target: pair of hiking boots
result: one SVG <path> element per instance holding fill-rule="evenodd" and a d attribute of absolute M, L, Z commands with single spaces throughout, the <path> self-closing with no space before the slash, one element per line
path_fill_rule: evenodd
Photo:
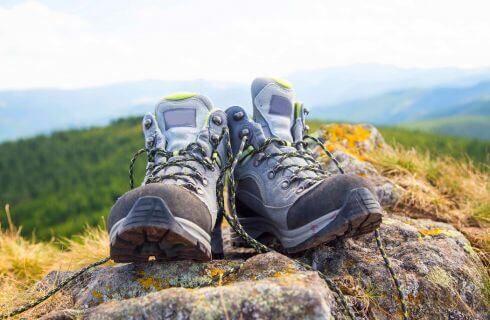
<path fill-rule="evenodd" d="M 355 175 L 326 173 L 312 155 L 308 146 L 305 119 L 306 111 L 302 104 L 294 101 L 294 92 L 290 84 L 283 80 L 259 77 L 252 82 L 253 120 L 249 119 L 244 109 L 237 106 L 231 107 L 224 112 L 213 108 L 211 101 L 204 96 L 190 93 L 181 93 L 167 96 L 156 105 L 155 115 L 148 114 L 142 119 L 148 163 L 143 184 L 123 195 L 113 206 L 108 221 L 111 258 L 117 262 L 147 261 L 151 256 L 158 260 L 208 260 L 222 257 L 221 225 L 226 195 L 232 200 L 229 206 L 238 215 L 238 221 L 249 236 L 260 241 L 278 240 L 283 251 L 290 253 L 300 252 L 341 237 L 356 236 L 375 230 L 381 222 L 381 209 L 371 185 L 364 179 Z"/>

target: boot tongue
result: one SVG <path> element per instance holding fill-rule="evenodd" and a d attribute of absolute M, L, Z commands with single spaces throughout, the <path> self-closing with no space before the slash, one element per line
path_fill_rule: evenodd
<path fill-rule="evenodd" d="M 272 137 L 279 138 L 291 142 L 293 141 L 291 129 L 294 119 L 294 92 L 291 85 L 286 81 L 273 78 L 257 78 L 253 81 L 251 89 L 253 104 L 253 115 L 254 121 L 258 123 L 262 126 L 264 133 L 267 138 Z"/>
<path fill-rule="evenodd" d="M 206 123 L 206 120 L 210 113 L 213 107 L 211 102 L 207 97 L 193 93 L 177 93 L 164 97 L 156 107 L 155 113 L 158 124 L 166 140 L 166 150 L 171 152 L 185 148 L 189 144 L 196 141 L 199 133 Z"/>

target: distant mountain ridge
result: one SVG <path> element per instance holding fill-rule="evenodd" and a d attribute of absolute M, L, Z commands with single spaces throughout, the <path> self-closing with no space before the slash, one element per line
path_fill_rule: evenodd
<path fill-rule="evenodd" d="M 108 124 L 111 120 L 132 115 L 142 114 L 152 111 L 157 101 L 169 92 L 182 90 L 202 92 L 218 92 L 224 85 L 226 89 L 220 96 L 220 102 L 230 104 L 234 97 L 248 94 L 233 83 L 221 83 L 202 80 L 190 81 L 172 81 L 146 80 L 142 81 L 124 83 L 101 87 L 69 90 L 48 89 L 28 90 L 0 91 L 0 141 L 35 135 L 41 133 L 48 133 L 54 130 L 60 130 Z"/>
<path fill-rule="evenodd" d="M 317 106 L 312 109 L 312 117 L 338 121 L 361 122 L 368 122 L 380 125 L 396 125 L 444 134 L 470 137 L 484 139 L 490 139 L 490 80 L 466 87 L 442 87 L 427 89 L 413 89 L 393 91 L 365 99 L 344 102 L 336 105 L 324 106 Z"/>
<path fill-rule="evenodd" d="M 474 115 L 487 114 L 490 100 L 490 81 L 467 87 L 442 87 L 427 89 L 419 89 L 397 90 L 368 98 L 344 102 L 336 105 L 322 106 L 313 106 L 313 116 L 335 120 L 347 120 L 355 122 L 365 121 L 380 124 L 396 124 L 445 116 L 470 113 Z"/>
<path fill-rule="evenodd" d="M 251 111 L 251 102 L 248 83 L 234 82 L 222 82 L 202 80 L 183 81 L 143 80 L 92 88 L 65 90 L 48 89 L 0 91 L 0 141 L 11 140 L 59 130 L 104 125 L 117 118 L 149 112 L 160 98 L 170 92 L 177 91 L 191 91 L 200 92 L 209 96 L 217 107 L 226 108 L 232 105 L 241 105 Z M 425 90 L 442 90 L 446 87 L 452 90 L 466 89 L 486 80 L 490 81 L 490 69 L 466 70 L 448 68 L 440 69 L 406 69 L 383 65 L 354 65 L 344 67 L 305 71 L 292 74 L 287 78 L 294 84 L 299 99 L 313 108 L 313 116 L 321 118 L 350 120 L 352 115 L 363 115 L 354 117 L 351 121 L 363 121 L 385 123 L 396 123 L 415 120 L 401 111 L 399 119 L 393 115 L 385 119 L 375 118 L 372 114 L 385 116 L 384 112 L 373 111 L 373 114 L 363 112 L 358 106 L 367 103 L 377 105 L 373 101 L 382 95 L 386 101 L 380 105 L 380 110 L 403 109 L 403 99 L 414 99 L 424 94 Z M 447 100 L 451 97 L 457 97 L 457 93 L 448 92 L 436 95 Z M 351 111 L 345 113 L 344 108 Z"/>

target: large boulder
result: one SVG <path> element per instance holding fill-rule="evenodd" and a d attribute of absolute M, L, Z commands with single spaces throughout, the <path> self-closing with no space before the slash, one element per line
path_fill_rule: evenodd
<path fill-rule="evenodd" d="M 90 271 L 63 292 L 74 302 L 69 308 L 46 315 L 44 319 L 68 319 L 75 318 L 98 319 L 295 319 L 342 319 L 346 317 L 334 293 L 316 272 L 304 270 L 292 259 L 278 253 L 257 254 L 247 259 L 219 260 L 207 263 L 197 263 L 189 261 L 177 262 L 118 265 L 114 267 L 103 267 Z M 386 217 L 380 230 L 385 248 L 409 306 L 410 314 L 413 319 L 486 319 L 488 315 L 488 288 L 488 284 L 483 265 L 463 235 L 447 224 L 392 216 Z M 320 247 L 298 258 L 329 276 L 342 291 L 359 319 L 402 319 L 396 290 L 377 247 L 373 234 L 357 238 Z M 70 275 L 65 271 L 50 274 L 44 281 L 53 284 Z"/>

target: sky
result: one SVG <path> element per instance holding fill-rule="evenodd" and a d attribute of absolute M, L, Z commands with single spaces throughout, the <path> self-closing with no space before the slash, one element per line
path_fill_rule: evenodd
<path fill-rule="evenodd" d="M 478 68 L 490 66 L 490 1 L 486 0 L 323 0 L 279 1 L 273 0 L 221 1 L 175 0 L 81 0 L 77 1 L 61 0 L 0 0 L 0 89 L 19 89 L 49 87 L 74 88 L 145 79 L 179 80 L 202 79 L 226 81 L 247 81 L 258 75 L 287 75 L 297 71 L 365 63 L 377 63 L 409 68 L 430 68 L 443 67 Z"/>

